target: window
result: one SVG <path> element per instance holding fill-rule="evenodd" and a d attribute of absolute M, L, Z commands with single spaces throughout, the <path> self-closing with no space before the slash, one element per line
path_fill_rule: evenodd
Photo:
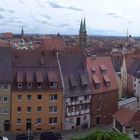
<path fill-rule="evenodd" d="M 4 84 L 4 89 L 8 89 L 8 85 L 6 84 Z"/>
<path fill-rule="evenodd" d="M 42 95 L 38 95 L 37 98 L 38 100 L 42 100 Z"/>
<path fill-rule="evenodd" d="M 37 108 L 37 112 L 41 112 L 42 111 L 42 107 L 40 106 L 38 107 Z"/>
<path fill-rule="evenodd" d="M 54 125 L 57 124 L 57 117 L 51 117 L 53 118 L 49 118 L 49 123 L 50 125 Z"/>
<path fill-rule="evenodd" d="M 27 95 L 27 100 L 30 101 L 31 101 L 32 97 L 31 95 Z"/>
<path fill-rule="evenodd" d="M 20 113 L 21 113 L 22 109 L 21 107 L 17 107 L 17 112 Z"/>
<path fill-rule="evenodd" d="M 31 113 L 31 107 L 27 107 L 27 113 Z"/>
<path fill-rule="evenodd" d="M 51 94 L 49 95 L 50 97 L 51 102 L 52 101 L 56 101 L 58 97 L 57 98 L 57 94 Z"/>
<path fill-rule="evenodd" d="M 18 101 L 21 101 L 22 99 L 22 95 L 18 95 L 17 98 Z"/>
<path fill-rule="evenodd" d="M 73 118 L 70 118 L 70 122 L 72 125 L 73 121 Z"/>
<path fill-rule="evenodd" d="M 88 100 L 89 99 L 89 95 L 87 95 L 83 97 L 85 98 L 83 99 Z"/>
<path fill-rule="evenodd" d="M 36 120 L 36 124 L 41 124 L 42 121 L 41 118 L 37 118 Z"/>
<path fill-rule="evenodd" d="M 21 119 L 19 117 L 17 120 L 17 125 L 21 125 Z"/>
<path fill-rule="evenodd" d="M 32 83 L 27 83 L 27 87 L 28 89 L 32 89 Z"/>
<path fill-rule="evenodd" d="M 8 102 L 8 97 L 3 97 L 3 102 L 6 103 Z"/>
<path fill-rule="evenodd" d="M 51 82 L 50 88 L 51 87 L 52 88 L 56 88 L 57 87 L 57 83 L 55 82 Z"/>
<path fill-rule="evenodd" d="M 49 108 L 49 112 L 52 113 L 56 113 L 57 111 L 57 106 L 50 106 Z"/>
<path fill-rule="evenodd" d="M 2 97 L 0 95 L 0 102 L 2 102 Z"/>
<path fill-rule="evenodd" d="M 95 88 L 98 89 L 100 88 L 100 84 L 98 82 L 96 85 L 95 83 Z"/>
<path fill-rule="evenodd" d="M 2 84 L 0 84 L 0 89 L 2 89 Z"/>
<path fill-rule="evenodd" d="M 3 114 L 8 114 L 8 110 L 6 109 L 4 109 L 3 112 Z"/>
<path fill-rule="evenodd" d="M 22 83 L 18 83 L 17 88 L 21 89 L 22 87 Z"/>
<path fill-rule="evenodd" d="M 41 88 L 42 87 L 40 82 L 37 83 L 37 88 Z"/>

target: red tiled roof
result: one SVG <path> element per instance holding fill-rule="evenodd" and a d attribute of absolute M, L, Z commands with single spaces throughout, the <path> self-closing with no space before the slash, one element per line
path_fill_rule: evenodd
<path fill-rule="evenodd" d="M 63 40 L 62 40 L 58 38 L 54 38 L 48 37 L 44 39 L 43 44 L 43 48 L 48 49 L 55 49 L 59 50 L 63 49 L 64 45 L 64 44 Z"/>
<path fill-rule="evenodd" d="M 105 82 L 110 82 L 110 80 L 107 74 L 103 75 L 103 77 L 104 81 L 105 79 Z"/>
<path fill-rule="evenodd" d="M 128 125 L 132 124 L 137 121 L 140 121 L 140 113 L 136 112 L 126 108 L 122 108 L 120 109 L 115 113 L 113 114 L 113 118 L 118 121 L 121 125 L 126 126 L 130 126 Z"/>
<path fill-rule="evenodd" d="M 86 62 L 87 68 L 91 82 L 93 83 L 92 81 L 94 80 L 98 82 L 100 82 L 100 87 L 97 91 L 97 93 L 101 93 L 110 91 L 117 90 L 118 88 L 117 80 L 116 78 L 114 69 L 112 64 L 111 57 L 98 57 L 94 58 L 90 57 L 87 57 Z M 103 66 L 103 68 L 106 68 L 106 74 L 105 74 L 101 71 L 101 67 L 99 66 Z M 106 86 L 105 81 L 104 83 L 104 79 L 108 81 L 110 81 L 110 86 Z M 96 69 L 96 73 L 92 72 L 91 68 L 94 67 Z M 92 84 L 94 89 L 95 89 L 95 86 L 96 85 Z M 98 75 L 98 80 L 97 78 Z"/>
<path fill-rule="evenodd" d="M 101 83 L 100 82 L 100 81 L 97 75 L 98 74 L 94 74 L 93 76 L 92 74 L 92 78 L 95 84 Z"/>

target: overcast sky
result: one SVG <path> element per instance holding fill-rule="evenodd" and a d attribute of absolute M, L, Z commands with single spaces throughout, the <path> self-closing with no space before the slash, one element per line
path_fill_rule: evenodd
<path fill-rule="evenodd" d="M 59 32 L 61 34 L 78 34 L 81 17 L 86 17 L 86 21 L 88 34 L 93 34 L 104 35 L 102 34 L 111 35 L 126 35 L 127 28 L 129 29 L 129 33 L 133 35 L 140 35 L 140 0 L 0 0 L 0 32 L 5 32 L 10 31 L 16 33 L 20 32 L 22 26 L 24 27 L 25 33 L 39 33 L 48 34 L 53 33 L 55 34 Z"/>

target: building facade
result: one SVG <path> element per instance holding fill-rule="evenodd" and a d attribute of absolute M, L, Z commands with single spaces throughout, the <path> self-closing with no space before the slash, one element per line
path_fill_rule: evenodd
<path fill-rule="evenodd" d="M 118 102 L 119 92 L 117 82 L 117 80 L 115 76 L 115 72 L 113 68 L 112 62 L 110 57 L 102 57 L 90 56 L 92 57 L 88 57 L 86 61 L 88 71 L 90 78 L 90 82 L 91 82 L 94 93 L 92 96 L 91 101 L 91 117 L 92 123 L 91 121 L 91 126 L 97 126 L 104 125 L 108 124 L 112 122 L 112 114 L 116 112 L 118 108 Z"/>
<path fill-rule="evenodd" d="M 64 108 L 64 128 L 65 130 L 69 130 L 81 128 L 89 128 L 91 123 L 91 112 L 90 108 L 91 104 L 91 96 L 92 92 L 90 83 L 88 75 L 86 68 L 85 61 L 85 57 L 81 55 L 61 54 L 59 54 L 58 57 L 60 66 L 60 70 L 62 75 L 62 79 L 64 96 L 64 104 L 63 102 Z"/>
<path fill-rule="evenodd" d="M 11 58 L 11 49 L 9 48 L 0 48 L 0 66 L 1 64 L 0 71 L 0 132 L 9 132 L 10 130 L 10 122 L 11 124 L 10 120 L 11 106 L 11 89 L 12 79 L 11 75 L 12 71 Z"/>
<path fill-rule="evenodd" d="M 17 51 L 13 52 L 13 73 L 12 96 L 11 119 L 11 132 L 14 133 L 18 133 L 16 132 L 22 133 L 27 131 L 30 130 L 34 132 L 39 131 L 61 131 L 63 128 L 63 93 L 60 76 L 56 57 L 55 56 L 54 52 L 50 51 L 48 52 L 36 50 L 27 50 L 19 50 L 21 51 Z"/>

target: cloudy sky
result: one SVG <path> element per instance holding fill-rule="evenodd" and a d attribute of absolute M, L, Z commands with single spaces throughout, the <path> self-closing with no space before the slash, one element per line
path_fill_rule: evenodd
<path fill-rule="evenodd" d="M 20 32 L 22 26 L 24 27 L 25 33 L 37 33 L 48 34 L 52 33 L 69 34 L 78 34 L 79 30 L 80 21 L 81 17 L 86 17 L 86 21 L 88 34 L 109 35 L 126 35 L 127 28 L 129 29 L 129 33 L 133 35 L 140 35 L 140 0 L 0 0 L 0 32 L 5 32 L 10 31 L 16 33 Z"/>

